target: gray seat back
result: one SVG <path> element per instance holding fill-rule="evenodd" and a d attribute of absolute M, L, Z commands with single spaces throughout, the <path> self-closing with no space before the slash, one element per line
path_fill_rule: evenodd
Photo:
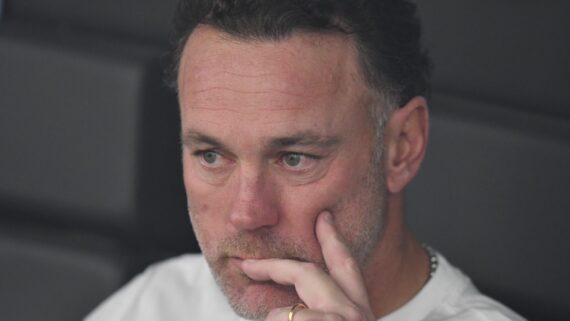
<path fill-rule="evenodd" d="M 570 238 L 568 233 L 570 204 L 570 100 L 567 93 L 570 86 L 570 43 L 565 35 L 570 28 L 570 1 L 485 1 L 417 0 L 425 28 L 425 42 L 433 57 L 435 64 L 433 84 L 434 94 L 430 103 L 431 117 L 431 136 L 424 165 L 408 191 L 409 222 L 423 240 L 431 244 L 467 272 L 483 290 L 509 305 L 531 320 L 567 320 L 570 314 L 566 275 L 570 268 Z"/>

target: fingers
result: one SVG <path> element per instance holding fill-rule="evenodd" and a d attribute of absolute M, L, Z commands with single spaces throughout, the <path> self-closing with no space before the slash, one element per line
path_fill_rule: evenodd
<path fill-rule="evenodd" d="M 361 272 L 356 261 L 353 257 L 348 248 L 342 240 L 334 225 L 333 219 L 331 214 L 327 212 L 322 212 L 317 220 L 316 232 L 318 240 L 321 246 L 324 258 L 331 277 L 335 280 L 338 285 L 348 297 L 348 298 L 361 307 L 369 307 L 369 302 L 368 295 L 365 287 Z"/>
<path fill-rule="evenodd" d="M 273 281 L 283 285 L 294 285 L 299 298 L 310 308 L 299 311 L 295 316 L 295 321 L 316 320 L 374 320 L 363 279 L 357 263 L 337 231 L 330 213 L 323 212 L 318 216 L 316 224 L 316 233 L 329 274 L 316 264 L 294 260 L 280 259 L 246 260 L 241 265 L 243 272 L 253 279 L 259 281 Z M 288 318 L 289 308 L 275 309 L 266 320 L 273 320 L 282 321 Z"/>
<path fill-rule="evenodd" d="M 340 315 L 334 313 L 330 313 L 312 309 L 303 309 L 297 310 L 292 319 L 294 321 L 344 321 L 346 320 Z M 272 310 L 268 315 L 265 321 L 282 321 L 289 320 L 289 314 L 292 307 L 285 307 Z"/>
<path fill-rule="evenodd" d="M 242 270 L 251 278 L 258 281 L 264 281 L 271 280 L 280 284 L 295 286 L 297 292 L 299 296 L 309 307 L 324 310 L 337 309 L 339 304 L 344 305 L 352 304 L 343 293 L 341 288 L 318 266 L 312 263 L 301 262 L 292 260 L 276 259 L 266 259 L 264 260 L 247 260 L 242 263 Z"/>

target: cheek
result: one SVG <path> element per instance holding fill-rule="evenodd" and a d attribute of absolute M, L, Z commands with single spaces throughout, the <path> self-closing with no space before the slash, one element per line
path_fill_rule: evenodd
<path fill-rule="evenodd" d="M 282 199 L 283 213 L 286 213 L 287 220 L 297 231 L 301 230 L 306 239 L 309 236 L 316 241 L 315 227 L 317 216 L 324 211 L 330 211 L 334 216 L 345 215 L 344 213 L 340 213 L 345 206 L 352 190 L 358 187 L 357 181 L 349 170 L 339 168 L 335 170 L 331 169 L 324 178 L 315 183 L 301 186 L 291 186 L 283 189 L 283 195 Z"/>
<path fill-rule="evenodd" d="M 359 187 L 360 177 L 360 173 L 356 172 L 341 162 L 333 165 L 324 178 L 312 184 L 296 187 L 292 187 L 293 190 L 290 194 L 294 195 L 294 200 L 291 196 L 289 199 L 290 203 L 293 203 L 299 212 L 316 212 L 315 216 L 322 211 L 326 210 L 333 211 L 339 207 L 339 204 L 343 202 L 346 197 Z"/>
<path fill-rule="evenodd" d="M 348 159 L 344 162 L 340 162 L 336 164 L 337 166 L 331 169 L 325 178 L 312 186 L 308 186 L 297 192 L 298 196 L 296 201 L 296 205 L 298 213 L 305 213 L 313 220 L 312 225 L 314 229 L 316 217 L 322 211 L 327 210 L 331 212 L 339 227 L 339 231 L 343 236 L 345 240 L 350 241 L 355 229 L 363 228 L 361 225 L 370 211 L 370 208 L 377 205 L 373 204 L 375 190 L 369 183 L 369 166 L 362 165 L 356 170 L 350 165 L 355 163 L 362 164 L 367 164 L 369 159 L 363 159 L 358 161 Z"/>
<path fill-rule="evenodd" d="M 227 190 L 226 184 L 214 184 L 209 180 L 204 178 L 204 173 L 197 168 L 199 166 L 193 157 L 184 152 L 183 161 L 183 171 L 184 183 L 189 204 L 194 210 L 199 211 L 208 210 L 212 209 L 212 205 L 215 200 L 223 198 Z"/>
<path fill-rule="evenodd" d="M 204 239 L 201 235 L 205 233 L 213 234 L 218 233 L 218 229 L 224 225 L 224 213 L 228 213 L 223 205 L 227 203 L 227 189 L 219 186 L 214 186 L 203 181 L 196 172 L 192 170 L 192 165 L 188 156 L 183 157 L 183 175 L 191 221 L 194 229 L 198 237 Z"/>

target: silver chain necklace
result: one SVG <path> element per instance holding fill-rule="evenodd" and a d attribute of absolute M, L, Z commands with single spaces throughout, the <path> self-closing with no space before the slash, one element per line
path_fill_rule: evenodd
<path fill-rule="evenodd" d="M 428 256 L 429 264 L 429 273 L 428 278 L 426 282 L 430 280 L 432 278 L 436 271 L 438 266 L 438 259 L 436 253 L 431 247 L 424 243 L 422 246 L 426 252 Z"/>

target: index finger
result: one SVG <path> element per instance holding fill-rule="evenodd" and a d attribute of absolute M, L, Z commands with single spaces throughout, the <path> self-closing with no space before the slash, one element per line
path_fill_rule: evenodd
<path fill-rule="evenodd" d="M 352 302 L 330 276 L 326 273 L 317 264 L 285 259 L 264 259 L 260 260 L 245 260 L 242 264 L 242 270 L 252 279 L 258 281 L 266 281 L 271 280 L 283 285 L 293 285 L 301 299 L 311 308 L 334 311 L 340 307 L 348 305 Z"/>
<path fill-rule="evenodd" d="M 324 259 L 330 275 L 347 296 L 355 303 L 362 307 L 368 308 L 370 306 L 367 292 L 359 266 L 346 245 L 337 231 L 331 214 L 327 212 L 322 212 L 317 219 L 316 230 L 317 237 L 322 249 Z"/>

